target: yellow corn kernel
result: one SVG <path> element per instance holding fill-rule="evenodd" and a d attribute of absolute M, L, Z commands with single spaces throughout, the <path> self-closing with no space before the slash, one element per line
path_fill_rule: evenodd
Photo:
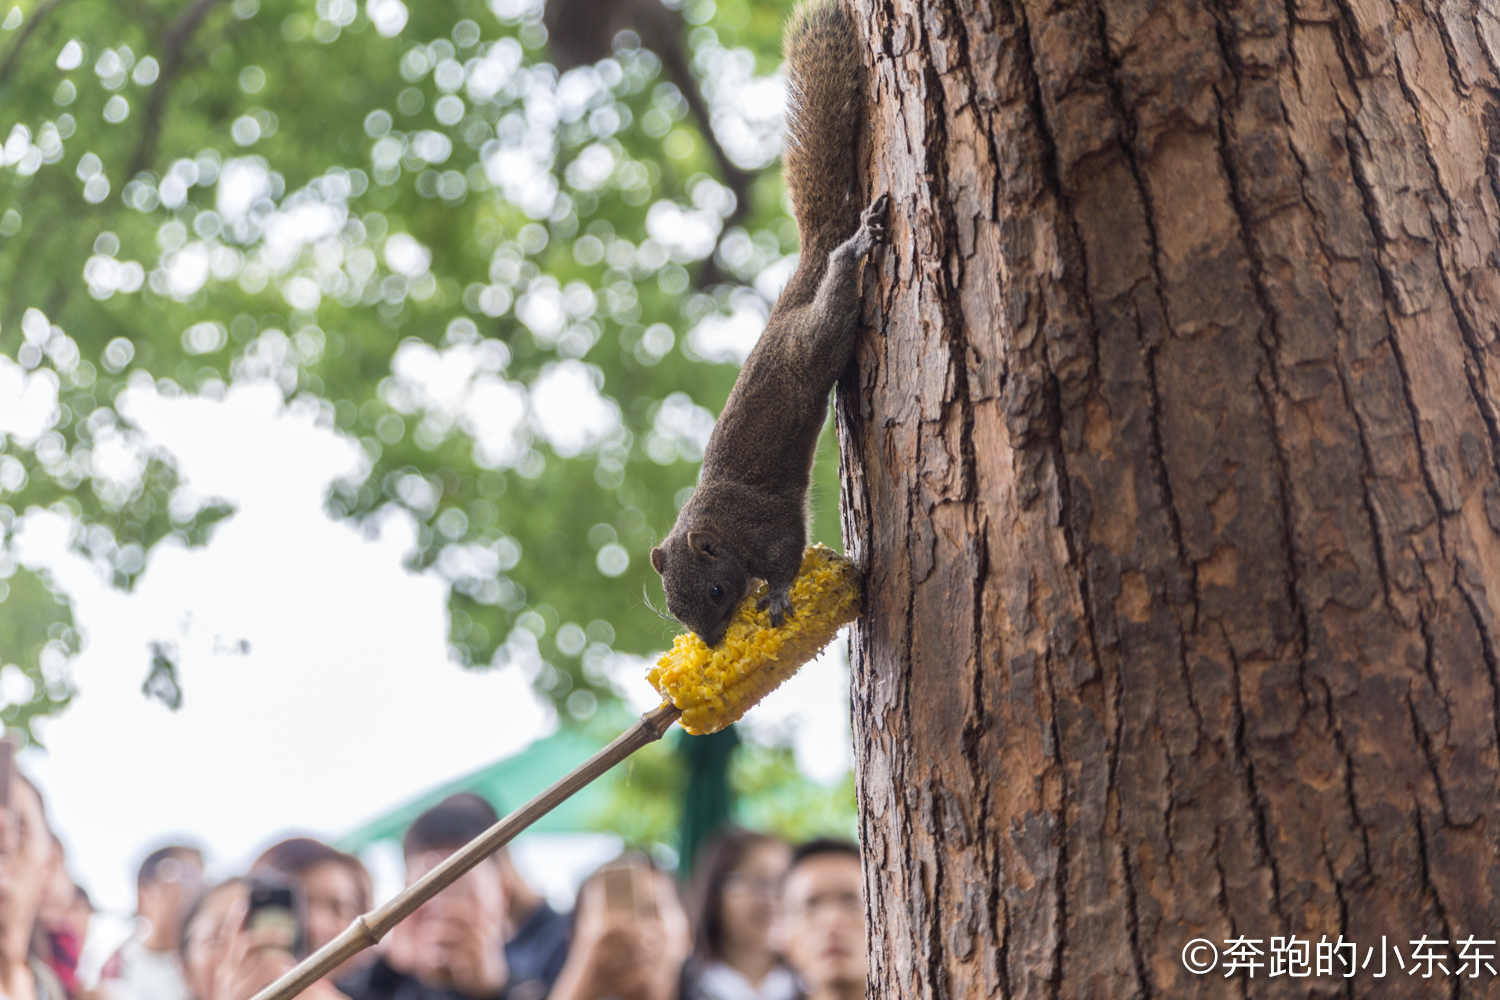
<path fill-rule="evenodd" d="M 792 615 L 778 628 L 772 628 L 767 611 L 758 611 L 756 605 L 767 589 L 763 585 L 742 600 L 720 645 L 710 648 L 694 633 L 682 634 L 649 672 L 646 679 L 670 702 L 682 710 L 681 725 L 691 734 L 704 735 L 716 732 L 737 720 L 831 642 L 839 628 L 860 615 L 861 576 L 852 563 L 824 545 L 809 545 L 791 590 Z"/>

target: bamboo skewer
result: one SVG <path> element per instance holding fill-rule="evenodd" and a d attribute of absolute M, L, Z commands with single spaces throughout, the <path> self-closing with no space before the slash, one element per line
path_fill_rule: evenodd
<path fill-rule="evenodd" d="M 644 715 L 632 726 L 595 755 L 439 864 L 422 878 L 382 906 L 357 918 L 346 930 L 257 995 L 251 1000 L 289 1000 L 361 951 L 379 942 L 392 928 L 437 894 L 568 798 L 639 749 L 661 738 L 682 711 L 666 702 Z"/>

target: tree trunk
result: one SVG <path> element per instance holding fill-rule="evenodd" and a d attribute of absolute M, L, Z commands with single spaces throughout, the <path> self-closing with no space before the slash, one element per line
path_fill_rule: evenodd
<path fill-rule="evenodd" d="M 854 706 L 874 997 L 1500 996 L 1500 976 L 1459 966 L 1462 938 L 1500 938 L 1500 694 L 1495 667 L 1500 625 L 1500 9 L 1492 0 L 991 0 L 854 0 L 872 57 L 870 191 L 892 193 L 892 244 L 865 269 L 867 330 L 839 398 L 846 540 L 868 572 L 866 614 L 854 637 Z M 1359 967 L 1346 979 L 1347 950 L 1335 954 L 1333 975 L 1269 978 L 1273 935 L 1355 943 Z M 1256 974 L 1188 971 L 1184 946 L 1259 939 Z M 1413 973 L 1412 941 L 1426 934 L 1447 967 Z"/>

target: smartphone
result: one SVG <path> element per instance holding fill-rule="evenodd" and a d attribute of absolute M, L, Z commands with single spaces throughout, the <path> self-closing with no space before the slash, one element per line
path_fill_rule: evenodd
<path fill-rule="evenodd" d="M 612 912 L 634 912 L 636 908 L 635 895 L 635 881 L 631 865 L 612 863 L 603 869 L 602 875 L 605 904 L 606 910 Z"/>
<path fill-rule="evenodd" d="M 284 940 L 289 951 L 298 958 L 303 957 L 306 949 L 306 937 L 299 894 L 291 884 L 259 876 L 249 878 L 248 905 L 244 925 L 246 931 L 253 933 L 263 932 L 274 939 Z"/>
<path fill-rule="evenodd" d="M 602 874 L 606 910 L 613 912 L 630 912 L 642 917 L 656 916 L 654 888 L 650 869 L 643 859 L 626 855 L 604 866 Z"/>

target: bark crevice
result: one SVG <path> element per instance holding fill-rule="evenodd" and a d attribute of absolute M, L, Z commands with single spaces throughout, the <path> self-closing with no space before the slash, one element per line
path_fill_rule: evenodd
<path fill-rule="evenodd" d="M 1304 713 L 1310 708 L 1307 674 L 1307 662 L 1311 646 L 1308 610 L 1300 584 L 1299 551 L 1292 534 L 1297 521 L 1291 499 L 1293 477 L 1280 410 L 1287 395 L 1281 384 L 1277 354 L 1284 340 L 1278 312 L 1272 305 L 1267 287 L 1267 268 L 1253 235 L 1255 227 L 1252 214 L 1246 202 L 1243 183 L 1231 152 L 1232 144 L 1222 96 L 1215 93 L 1218 132 L 1216 150 L 1219 164 L 1226 176 L 1229 200 L 1238 227 L 1236 237 L 1250 267 L 1250 287 L 1261 313 L 1261 323 L 1256 332 L 1256 340 L 1261 348 L 1265 371 L 1254 380 L 1260 395 L 1277 472 L 1276 493 L 1280 513 L 1281 541 L 1286 577 L 1286 602 L 1295 611 L 1298 624 L 1297 652 L 1298 680 L 1302 695 Z M 1265 384 L 1268 376 L 1273 385 Z"/>

